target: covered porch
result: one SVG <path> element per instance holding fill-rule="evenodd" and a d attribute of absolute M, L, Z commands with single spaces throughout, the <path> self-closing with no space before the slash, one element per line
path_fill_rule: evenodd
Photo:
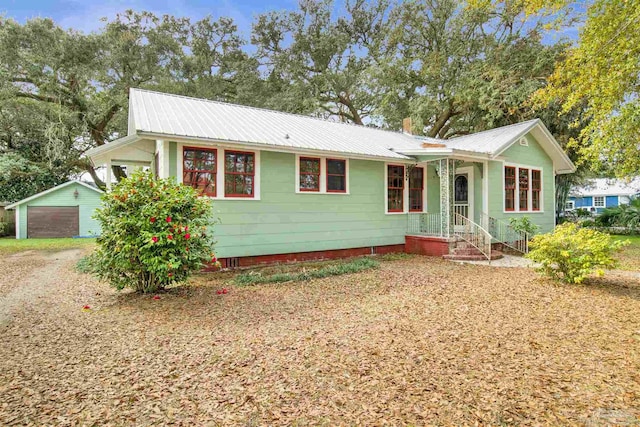
<path fill-rule="evenodd" d="M 427 212 L 409 212 L 407 218 L 407 229 L 405 244 L 407 252 L 450 257 L 457 255 L 461 259 L 494 259 L 498 255 L 495 250 L 496 244 L 506 246 L 516 251 L 524 253 L 528 251 L 528 237 L 526 233 L 516 232 L 509 224 L 489 216 L 489 160 L 448 157 L 436 159 L 424 159 L 413 167 L 424 167 L 428 176 L 427 192 L 428 196 Z"/>

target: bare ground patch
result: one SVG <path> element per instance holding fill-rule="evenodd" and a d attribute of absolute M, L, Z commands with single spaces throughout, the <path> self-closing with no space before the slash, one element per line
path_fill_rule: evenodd
<path fill-rule="evenodd" d="M 574 287 L 557 286 L 539 279 L 530 269 L 505 269 L 449 263 L 435 258 L 414 257 L 382 264 L 379 270 L 306 282 L 240 287 L 229 286 L 229 275 L 201 275 L 191 287 L 177 288 L 163 294 L 159 300 L 127 293 L 119 294 L 83 275 L 74 272 L 69 262 L 65 274 L 55 279 L 49 299 L 21 313 L 0 335 L 0 396 L 0 424 L 76 424 L 279 425 L 588 424 L 635 423 L 640 405 L 640 317 L 640 280 L 632 276 L 613 276 Z M 228 295 L 215 294 L 223 286 L 231 289 Z M 89 312 L 81 311 L 84 304 L 93 306 Z"/>

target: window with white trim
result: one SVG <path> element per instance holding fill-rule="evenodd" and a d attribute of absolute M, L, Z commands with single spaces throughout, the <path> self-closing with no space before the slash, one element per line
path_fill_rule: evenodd
<path fill-rule="evenodd" d="M 300 155 L 296 155 L 296 192 L 310 194 L 348 194 L 349 188 L 349 159 L 319 157 Z"/>
<path fill-rule="evenodd" d="M 574 210 L 575 208 L 575 201 L 571 200 L 572 201 L 567 201 L 565 204 L 565 210 Z"/>
<path fill-rule="evenodd" d="M 596 207 L 605 207 L 605 197 L 603 196 L 594 196 L 593 201 L 593 206 Z"/>
<path fill-rule="evenodd" d="M 534 212 L 542 210 L 542 170 L 523 166 L 515 166 L 509 165 L 504 167 L 504 181 L 503 185 L 504 197 L 504 210 L 508 212 Z"/>
<path fill-rule="evenodd" d="M 405 180 L 404 165 L 387 165 L 387 212 L 404 212 L 404 187 Z"/>

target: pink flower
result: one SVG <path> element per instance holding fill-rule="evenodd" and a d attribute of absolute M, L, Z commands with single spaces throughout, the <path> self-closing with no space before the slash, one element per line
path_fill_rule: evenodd
<path fill-rule="evenodd" d="M 186 226 L 185 225 L 184 231 L 187 232 L 188 232 L 188 228 L 190 227 Z"/>
<path fill-rule="evenodd" d="M 153 243 L 157 243 L 158 241 L 158 237 L 154 236 L 152 238 Z"/>
<path fill-rule="evenodd" d="M 191 237 L 189 233 L 188 233 L 186 234 L 185 234 L 184 238 L 188 240 L 189 238 L 190 240 L 190 236 Z"/>
<path fill-rule="evenodd" d="M 170 217 L 169 215 L 166 219 L 166 222 L 169 223 L 172 221 L 171 215 Z"/>
<path fill-rule="evenodd" d="M 173 238 L 173 236 L 172 235 L 168 235 L 167 238 L 168 240 L 172 240 Z"/>
<path fill-rule="evenodd" d="M 151 223 L 155 223 L 156 222 L 156 218 L 155 217 L 151 217 L 150 220 Z"/>

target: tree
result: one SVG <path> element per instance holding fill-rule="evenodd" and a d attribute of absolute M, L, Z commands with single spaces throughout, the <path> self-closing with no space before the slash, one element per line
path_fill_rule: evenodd
<path fill-rule="evenodd" d="M 345 12 L 336 19 L 333 14 L 334 4 L 327 0 L 303 0 L 296 11 L 272 12 L 259 16 L 253 26 L 252 42 L 258 47 L 258 56 L 267 70 L 267 80 L 285 90 L 280 99 L 274 102 L 276 108 L 304 112 L 322 111 L 327 115 L 336 116 L 345 121 L 363 125 L 376 108 L 378 91 L 370 84 L 371 78 L 370 71 L 375 63 L 374 52 L 385 31 L 385 13 L 388 8 L 388 2 L 380 1 L 369 4 L 362 0 L 345 3 Z"/>
<path fill-rule="evenodd" d="M 45 164 L 33 162 L 25 159 L 14 153 L 9 154 L 2 154 L 0 157 L 0 201 L 13 202 L 17 201 L 65 182 L 67 178 L 63 171 L 47 168 Z"/>
<path fill-rule="evenodd" d="M 446 138 L 507 124 L 532 117 L 531 108 L 526 105 L 529 96 L 543 85 L 564 45 L 545 46 L 541 42 L 542 28 L 537 22 L 521 22 L 519 12 L 507 7 L 492 7 L 472 8 L 453 0 L 404 1 L 391 14 L 392 24 L 385 43 L 385 60 L 379 71 L 377 81 L 385 89 L 381 107 L 381 114 L 390 126 L 398 128 L 403 117 L 412 116 L 415 130 L 432 137 Z"/>
<path fill-rule="evenodd" d="M 77 156 L 70 165 L 90 173 L 97 184 L 103 185 L 92 166 L 80 156 L 89 148 L 102 145 L 126 133 L 128 90 L 133 87 L 145 87 L 180 93 L 197 93 L 201 96 L 232 101 L 238 92 L 233 82 L 246 81 L 247 65 L 242 60 L 248 57 L 241 52 L 242 41 L 235 34 L 236 29 L 230 20 L 222 19 L 215 22 L 210 16 L 192 25 L 188 18 L 158 17 L 150 13 L 127 11 L 106 24 L 100 32 L 87 35 L 73 31 L 64 31 L 49 19 L 33 19 L 22 25 L 10 19 L 0 18 L 0 97 L 4 105 L 24 106 L 24 114 L 30 114 L 32 108 L 42 112 L 46 132 L 35 142 L 51 147 L 58 145 L 56 151 L 73 153 Z M 5 134 L 5 145 L 10 145 L 8 141 L 22 136 L 15 130 L 11 135 Z M 119 179 L 124 177 L 123 171 L 116 166 L 113 174 Z"/>
<path fill-rule="evenodd" d="M 536 100 L 541 107 L 551 102 L 559 102 L 562 106 L 561 113 L 565 114 L 578 104 L 586 102 L 589 123 L 572 142 L 584 160 L 599 171 L 613 170 L 618 177 L 640 174 L 640 101 L 638 97 L 640 85 L 640 11 L 636 2 L 621 0 L 593 0 L 587 5 L 586 20 L 580 32 L 577 45 L 571 48 L 550 77 L 548 86 L 538 92 Z M 547 10 L 568 10 L 574 5 L 569 0 L 527 0 L 523 3 L 529 13 L 543 13 Z"/>

